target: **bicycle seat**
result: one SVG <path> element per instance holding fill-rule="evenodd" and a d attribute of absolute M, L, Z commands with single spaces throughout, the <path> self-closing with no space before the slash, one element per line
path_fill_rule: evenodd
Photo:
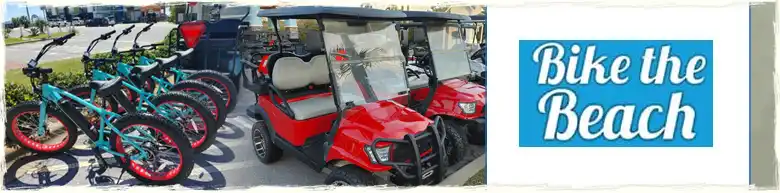
<path fill-rule="evenodd" d="M 183 51 L 176 51 L 175 54 L 180 57 L 186 57 L 194 51 L 193 47 L 188 49 Z"/>
<path fill-rule="evenodd" d="M 164 69 L 167 69 L 173 67 L 179 57 L 176 55 L 166 58 L 156 59 L 157 65 L 161 66 L 163 70 Z"/>
<path fill-rule="evenodd" d="M 140 79 L 147 79 L 159 72 L 159 63 L 153 63 L 149 65 L 139 66 L 134 66 L 132 70 L 131 71 L 132 73 L 138 75 Z"/>
<path fill-rule="evenodd" d="M 108 96 L 114 93 L 121 92 L 122 80 L 121 78 L 115 78 L 115 79 L 104 81 L 94 80 L 89 83 L 90 88 L 94 89 L 98 95 L 103 96 Z"/>

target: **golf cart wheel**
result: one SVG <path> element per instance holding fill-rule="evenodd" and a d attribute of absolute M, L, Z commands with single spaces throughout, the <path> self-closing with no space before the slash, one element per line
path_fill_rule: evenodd
<path fill-rule="evenodd" d="M 461 126 L 458 126 L 458 122 L 454 120 L 444 120 L 443 122 L 446 128 L 445 148 L 447 156 L 447 161 L 449 165 L 453 165 L 461 161 L 465 157 L 468 146 L 465 133 L 465 128 Z"/>
<path fill-rule="evenodd" d="M 336 168 L 326 177 L 325 182 L 326 185 L 343 186 L 373 186 L 377 184 L 376 179 L 371 173 L 357 166 L 353 165 L 347 165 L 340 167 Z"/>
<path fill-rule="evenodd" d="M 258 158 L 262 163 L 269 164 L 273 163 L 277 161 L 282 157 L 283 153 L 282 149 L 281 149 L 273 143 L 269 132 L 266 124 L 264 120 L 258 120 L 252 127 L 252 135 L 253 149 L 255 153 Z"/>

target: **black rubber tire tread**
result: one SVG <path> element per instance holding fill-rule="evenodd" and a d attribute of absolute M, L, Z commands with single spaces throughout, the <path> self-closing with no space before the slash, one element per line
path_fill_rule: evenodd
<path fill-rule="evenodd" d="M 143 183 L 151 185 L 169 185 L 178 183 L 188 178 L 194 167 L 194 151 L 190 145 L 189 141 L 184 134 L 181 127 L 166 120 L 161 117 L 146 113 L 140 113 L 136 114 L 128 114 L 121 117 L 112 124 L 120 130 L 130 125 L 139 124 L 139 123 L 153 127 L 165 133 L 176 145 L 178 147 L 181 154 L 181 161 L 182 167 L 177 176 L 171 179 L 163 181 L 157 181 L 145 178 L 130 169 L 126 169 L 127 172 Z M 120 138 L 117 134 L 112 132 L 110 139 L 110 143 L 113 149 L 118 150 L 115 145 Z M 128 166 L 130 164 L 122 164 Z"/>
<path fill-rule="evenodd" d="M 66 151 L 70 150 L 77 140 L 78 136 L 78 129 L 77 125 L 71 121 L 63 111 L 56 110 L 49 105 L 47 107 L 47 114 L 58 119 L 62 121 L 66 129 L 65 132 L 69 135 L 68 140 L 66 144 L 63 148 L 55 150 L 48 152 L 37 151 L 23 145 L 17 137 L 13 134 L 11 126 L 12 124 L 13 118 L 22 113 L 32 111 L 39 112 L 41 101 L 26 101 L 28 102 L 23 102 L 9 109 L 6 114 L 6 136 L 17 143 L 23 148 L 30 150 L 32 152 L 43 154 L 53 154 L 62 153 Z M 81 116 L 80 114 L 75 116 Z"/>
<path fill-rule="evenodd" d="M 335 181 L 341 181 L 345 182 L 350 186 L 372 186 L 377 185 L 376 178 L 369 172 L 355 165 L 350 164 L 333 169 L 330 174 L 326 177 L 325 182 L 326 185 L 332 185 Z"/>
<path fill-rule="evenodd" d="M 202 82 L 194 80 L 184 80 L 174 85 L 170 90 L 173 91 L 177 91 L 186 90 L 187 88 L 199 90 L 215 103 L 218 112 L 215 116 L 218 127 L 220 127 L 225 123 L 227 114 L 228 113 L 227 108 L 225 102 L 220 95 L 218 90 L 214 87 Z"/>
<path fill-rule="evenodd" d="M 450 146 L 451 151 L 447 152 L 447 157 L 448 165 L 454 165 L 462 160 L 466 155 L 468 148 L 468 144 L 466 140 L 465 129 L 457 125 L 457 121 L 451 120 L 443 119 L 446 129 L 446 138 L 444 142 L 446 146 Z"/>
<path fill-rule="evenodd" d="M 182 103 L 187 105 L 193 108 L 198 114 L 203 115 L 204 122 L 206 123 L 207 131 L 204 142 L 200 145 L 196 147 L 192 147 L 195 153 L 199 153 L 204 151 L 210 147 L 216 139 L 217 132 L 219 128 L 214 117 L 207 115 L 211 115 L 211 112 L 206 108 L 204 104 L 190 95 L 182 92 L 174 91 L 170 91 L 154 97 L 151 101 L 152 104 L 157 105 L 170 101 L 174 101 Z M 183 133 L 183 129 L 181 132 Z"/>
<path fill-rule="evenodd" d="M 202 70 L 192 74 L 188 78 L 189 80 L 208 79 L 213 79 L 218 81 L 227 86 L 226 90 L 229 92 L 229 99 L 225 99 L 228 112 L 232 112 L 235 108 L 238 101 L 237 102 L 238 93 L 238 89 L 233 81 L 225 75 L 222 74 L 216 71 L 210 70 Z M 212 85 L 216 87 L 216 85 Z"/>
<path fill-rule="evenodd" d="M 270 164 L 279 161 L 282 157 L 283 151 L 280 147 L 276 146 L 273 142 L 269 131 L 265 121 L 261 120 L 253 124 L 252 129 L 252 143 L 253 151 L 260 161 L 265 164 Z M 254 140 L 256 135 L 261 135 L 263 140 L 259 142 L 264 143 L 266 152 L 265 156 L 262 157 L 256 152 L 255 145 L 258 142 Z"/>

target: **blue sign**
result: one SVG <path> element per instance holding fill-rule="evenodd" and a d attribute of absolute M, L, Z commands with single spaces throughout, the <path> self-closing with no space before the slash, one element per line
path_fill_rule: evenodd
<path fill-rule="evenodd" d="M 519 147 L 713 147 L 713 40 L 573 40 L 559 41 L 537 40 L 520 40 L 519 45 L 520 66 L 519 89 L 520 102 L 519 123 Z M 729 65 L 748 65 L 744 64 L 724 64 Z"/>

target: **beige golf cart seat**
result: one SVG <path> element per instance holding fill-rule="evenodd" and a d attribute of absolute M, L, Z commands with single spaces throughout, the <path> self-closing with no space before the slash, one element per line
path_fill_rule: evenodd
<path fill-rule="evenodd" d="M 273 66 L 272 79 L 274 85 L 280 90 L 291 92 L 296 92 L 296 90 L 307 90 L 308 87 L 314 85 L 321 85 L 330 83 L 328 76 L 327 64 L 323 55 L 316 55 L 308 63 L 297 57 L 285 57 L 278 59 Z M 295 120 L 304 120 L 336 112 L 337 108 L 331 94 L 326 96 L 318 96 L 292 102 L 288 102 L 290 109 L 294 114 Z M 306 91 L 297 91 L 301 93 Z"/>

